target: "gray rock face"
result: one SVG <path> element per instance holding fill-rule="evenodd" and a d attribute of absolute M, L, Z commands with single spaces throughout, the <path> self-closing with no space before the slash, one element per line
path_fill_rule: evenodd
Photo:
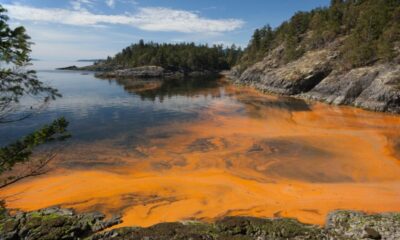
<path fill-rule="evenodd" d="M 334 104 L 351 104 L 361 93 L 366 86 L 369 86 L 379 73 L 371 69 L 355 69 L 348 73 L 342 75 L 334 73 L 330 74 L 327 78 L 323 79 L 315 88 L 306 93 L 305 93 L 300 96 L 316 100 L 323 101 Z"/>
<path fill-rule="evenodd" d="M 266 92 L 271 92 L 286 95 L 293 95 L 309 91 L 324 79 L 332 70 L 331 62 L 334 57 L 329 51 L 325 50 L 310 52 L 297 61 L 281 66 L 276 64 L 272 57 L 265 58 L 264 61 L 257 63 L 240 74 L 236 69 L 232 70 L 231 79 L 233 79 L 235 83 L 249 85 Z"/>
<path fill-rule="evenodd" d="M 369 87 L 365 88 L 354 102 L 353 105 L 360 107 L 373 110 L 400 113 L 400 66 L 398 65 L 394 67 L 387 66 L 382 68 L 377 76 L 374 80 Z"/>
<path fill-rule="evenodd" d="M 325 102 L 330 104 L 343 105 L 349 105 L 375 111 L 382 111 L 387 112 L 400 113 L 400 65 L 392 64 L 376 64 L 372 66 L 354 69 L 347 71 L 340 69 L 340 63 L 336 59 L 336 50 L 337 46 L 334 43 L 331 48 L 307 52 L 304 56 L 297 60 L 287 64 L 277 64 L 278 54 L 272 53 L 262 61 L 255 64 L 241 73 L 236 69 L 232 69 L 226 76 L 232 80 L 235 84 L 242 84 L 254 87 L 265 92 L 269 92 Z"/>
<path fill-rule="evenodd" d="M 400 66 L 380 65 L 355 69 L 343 74 L 333 73 L 323 80 L 310 91 L 299 95 L 301 97 L 314 100 L 323 101 L 332 104 L 340 105 L 345 104 L 376 111 L 380 111 L 400 113 Z"/>

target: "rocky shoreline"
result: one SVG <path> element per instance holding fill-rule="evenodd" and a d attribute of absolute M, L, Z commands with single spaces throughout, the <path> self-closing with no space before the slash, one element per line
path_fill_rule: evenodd
<path fill-rule="evenodd" d="M 127 78 L 136 79 L 152 79 L 156 78 L 161 79 L 178 79 L 188 77 L 211 76 L 217 76 L 220 74 L 217 72 L 205 70 L 203 71 L 187 71 L 187 72 L 179 70 L 169 70 L 159 66 L 144 66 L 132 68 L 120 68 L 114 69 L 102 68 L 94 65 L 92 66 L 82 67 L 75 70 L 74 66 L 60 69 L 63 70 L 73 70 L 96 71 L 95 76 L 101 78 L 109 78 L 122 79 Z"/>
<path fill-rule="evenodd" d="M 161 223 L 147 228 L 133 227 L 116 228 L 108 231 L 106 229 L 121 223 L 121 218 L 117 216 L 108 219 L 101 213 L 96 212 L 79 214 L 72 210 L 54 207 L 30 212 L 20 212 L 10 215 L 6 209 L 2 209 L 0 219 L 0 239 L 8 240 L 27 239 L 31 240 L 36 239 L 46 240 L 59 239 L 68 239 L 72 240 L 85 239 L 98 240 L 121 239 L 194 239 L 205 239 L 255 239 L 259 240 L 264 239 L 274 240 L 287 239 L 344 239 L 384 239 L 391 240 L 400 239 L 400 213 L 367 214 L 362 212 L 340 210 L 331 212 L 327 218 L 326 225 L 322 227 L 317 225 L 303 224 L 294 219 L 284 218 L 227 217 L 221 218 L 212 223 L 208 223 L 193 221 L 188 221 L 169 223 Z"/>
<path fill-rule="evenodd" d="M 250 86 L 262 91 L 272 93 L 300 98 L 320 101 L 336 105 L 348 105 L 374 111 L 400 113 L 400 56 L 391 63 L 381 63 L 377 62 L 365 67 L 347 70 L 342 68 L 341 64 L 338 57 L 338 52 L 341 42 L 337 41 L 323 49 L 308 51 L 299 59 L 289 63 L 281 63 L 283 47 L 276 48 L 261 61 L 243 70 L 236 67 L 225 74 L 233 83 Z"/>
<path fill-rule="evenodd" d="M 199 71 L 187 71 L 187 72 L 180 70 L 168 70 L 158 66 L 146 66 L 131 68 L 119 68 L 115 69 L 109 68 L 105 68 L 95 65 L 88 66 L 84 67 L 78 67 L 74 65 L 55 69 L 57 70 L 72 71 L 86 71 L 95 72 L 95 76 L 99 78 L 124 79 L 180 79 L 188 77 L 219 77 L 220 73 L 217 71 L 211 71 L 207 70 Z"/>
<path fill-rule="evenodd" d="M 276 49 L 261 61 L 242 71 L 237 67 L 222 73 L 235 84 L 250 86 L 264 92 L 323 102 L 336 105 L 348 105 L 374 111 L 396 113 L 400 113 L 400 64 L 374 64 L 370 66 L 348 70 L 341 69 L 337 59 L 337 53 L 334 49 L 338 47 L 333 43 L 333 47 L 320 50 L 316 50 L 308 52 L 298 60 L 285 64 L 281 64 L 279 55 L 283 49 Z M 127 78 L 136 79 L 179 79 L 187 77 L 208 77 L 213 76 L 218 77 L 221 73 L 210 71 L 195 71 L 189 72 L 168 70 L 158 66 L 145 66 L 132 68 L 108 69 L 94 65 L 80 68 L 75 66 L 65 67 L 58 70 L 73 70 L 96 71 L 95 77 L 121 79 Z"/>

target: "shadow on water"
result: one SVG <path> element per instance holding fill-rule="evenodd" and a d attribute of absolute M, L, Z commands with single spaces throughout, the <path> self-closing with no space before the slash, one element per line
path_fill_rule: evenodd
<path fill-rule="evenodd" d="M 261 98 L 254 96 L 249 96 L 239 100 L 241 102 L 244 104 L 252 106 L 256 109 L 259 109 L 266 108 L 284 110 L 292 112 L 303 111 L 311 111 L 309 104 L 303 100 L 287 97 L 276 97 L 276 99 L 271 99 Z"/>

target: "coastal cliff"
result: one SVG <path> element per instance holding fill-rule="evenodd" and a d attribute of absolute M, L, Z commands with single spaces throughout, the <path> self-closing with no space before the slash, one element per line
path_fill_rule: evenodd
<path fill-rule="evenodd" d="M 400 1 L 373 0 L 353 1 L 333 0 L 329 7 L 317 8 L 307 12 L 298 12 L 278 27 L 273 29 L 268 25 L 254 31 L 252 38 L 237 64 L 227 75 L 236 83 L 252 86 L 262 91 L 321 101 L 332 104 L 353 106 L 376 111 L 400 113 Z"/>
<path fill-rule="evenodd" d="M 292 96 L 305 99 L 315 100 L 338 105 L 349 105 L 375 111 L 400 113 L 400 65 L 395 63 L 377 63 L 372 65 L 346 70 L 341 69 L 340 59 L 338 57 L 338 48 L 341 46 L 339 41 L 323 49 L 309 51 L 300 58 L 287 64 L 279 64 L 280 55 L 283 48 L 277 48 L 270 54 L 260 61 L 240 72 L 238 68 L 234 68 L 226 74 L 234 83 L 251 86 L 264 92 L 274 93 L 284 95 Z"/>
<path fill-rule="evenodd" d="M 328 215 L 326 223 L 323 227 L 317 225 L 303 224 L 294 219 L 282 218 L 229 217 L 220 218 L 213 223 L 208 223 L 193 221 L 188 221 L 169 223 L 161 223 L 147 228 L 133 227 L 116 228 L 111 230 L 105 230 L 122 222 L 118 216 L 106 220 L 105 215 L 97 212 L 78 214 L 69 209 L 49 208 L 30 212 L 19 212 L 12 216 L 3 208 L 0 218 L 0 239 L 8 240 L 27 239 L 39 239 L 43 240 L 64 239 L 76 240 L 81 239 L 101 240 L 118 239 L 156 239 L 160 240 L 175 239 L 201 239 L 205 240 L 222 239 L 262 239 L 279 240 L 294 239 L 298 240 L 313 239 L 336 239 L 340 240 L 371 239 L 379 239 L 394 240 L 400 238 L 400 215 L 396 213 L 388 213 L 369 215 L 361 212 L 349 211 L 334 211 Z"/>

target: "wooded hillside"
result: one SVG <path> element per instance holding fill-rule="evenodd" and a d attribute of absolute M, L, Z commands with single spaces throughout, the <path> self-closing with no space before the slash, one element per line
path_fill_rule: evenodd
<path fill-rule="evenodd" d="M 400 0 L 332 0 L 329 7 L 322 8 L 318 8 L 308 12 L 297 12 L 290 20 L 283 23 L 274 30 L 268 24 L 260 29 L 256 29 L 248 46 L 239 62 L 242 70 L 260 60 L 273 49 L 281 46 L 283 50 L 282 62 L 287 63 L 300 58 L 305 52 L 323 47 L 337 39 L 344 38 L 343 44 L 340 48 L 340 57 L 344 68 L 349 69 L 368 65 L 377 61 L 387 62 L 392 61 L 395 56 L 395 47 L 399 48 L 400 34 Z"/>

